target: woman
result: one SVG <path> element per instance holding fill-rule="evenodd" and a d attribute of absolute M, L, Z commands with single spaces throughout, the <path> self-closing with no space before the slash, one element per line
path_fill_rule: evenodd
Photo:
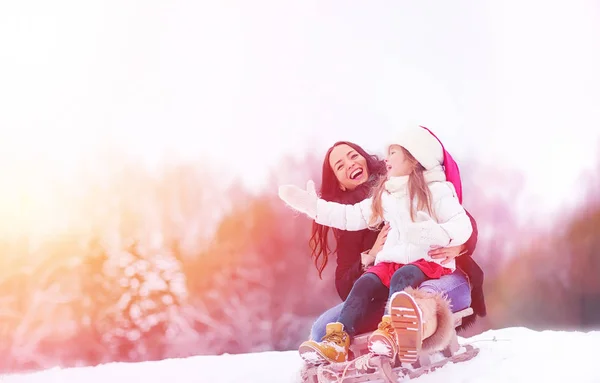
<path fill-rule="evenodd" d="M 321 199 L 348 204 L 358 203 L 368 197 L 371 190 L 378 178 L 386 172 L 385 163 L 376 157 L 367 153 L 358 145 L 348 142 L 337 142 L 327 151 L 322 168 Z M 387 227 L 382 227 L 381 231 L 364 230 L 355 232 L 332 229 L 337 245 L 333 252 L 326 243 L 330 228 L 313 223 L 312 233 L 310 243 L 315 263 L 320 275 L 327 264 L 329 255 L 333 253 L 337 254 L 337 266 L 335 276 L 336 288 L 341 299 L 345 300 L 354 283 L 362 273 L 363 267 L 381 248 L 387 234 Z M 456 258 L 457 271 L 438 280 L 430 280 L 421 284 L 419 290 L 434 293 L 444 293 L 449 301 L 453 312 L 472 306 L 475 314 L 464 319 L 462 329 L 473 323 L 476 315 L 485 316 L 486 312 L 482 288 L 484 274 L 471 257 L 477 241 L 477 228 L 474 219 L 469 215 L 473 228 L 473 233 L 469 240 L 463 245 L 451 248 L 433 249 L 429 254 L 434 258 L 450 260 Z M 365 311 L 357 327 L 358 333 L 372 331 L 376 329 L 384 311 L 387 295 L 372 299 L 370 308 Z M 339 304 L 321 315 L 311 329 L 311 340 L 317 341 L 326 337 L 326 325 L 339 316 L 343 304 Z M 453 182 L 460 200 L 462 192 L 458 169 L 452 157 L 444 150 L 444 167 L 453 174 Z M 469 288 L 469 281 L 472 286 L 472 292 Z"/>

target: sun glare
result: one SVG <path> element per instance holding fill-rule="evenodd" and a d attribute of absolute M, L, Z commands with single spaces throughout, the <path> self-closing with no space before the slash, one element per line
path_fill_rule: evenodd
<path fill-rule="evenodd" d="M 83 180 L 76 178 L 81 171 L 86 159 L 83 150 L 83 143 L 74 140 L 61 132 L 49 132 L 41 128 L 36 129 L 1 131 L 0 142 L 0 214 L 3 218 L 0 222 L 0 233 L 4 238 L 20 235 L 35 236 L 55 233 L 63 229 L 67 219 L 76 204 L 73 200 L 75 188 Z"/>

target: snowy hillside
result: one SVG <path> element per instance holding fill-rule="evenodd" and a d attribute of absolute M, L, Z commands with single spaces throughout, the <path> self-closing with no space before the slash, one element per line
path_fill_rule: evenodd
<path fill-rule="evenodd" d="M 600 331 L 584 333 L 580 332 L 534 331 L 524 328 L 510 328 L 499 330 L 492 330 L 468 339 L 460 339 L 461 343 L 472 343 L 481 349 L 479 355 L 471 361 L 445 367 L 414 380 L 419 383 L 448 382 L 511 382 L 600 382 L 600 371 L 597 367 L 595 352 L 600 340 Z M 66 369 L 53 369 L 35 373 L 0 377 L 1 383 L 36 383 L 63 382 L 67 383 L 84 382 L 91 383 L 100 382 L 107 383 L 136 381 L 147 383 L 169 382 L 220 383 L 277 383 L 298 382 L 302 362 L 295 351 L 235 355 L 205 356 L 133 364 L 117 363 L 93 367 Z"/>

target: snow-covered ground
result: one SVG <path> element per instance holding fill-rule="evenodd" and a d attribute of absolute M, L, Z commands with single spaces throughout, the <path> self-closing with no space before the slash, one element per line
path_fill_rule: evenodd
<path fill-rule="evenodd" d="M 481 350 L 478 356 L 469 361 L 458 364 L 449 364 L 439 370 L 415 379 L 417 383 L 450 382 L 474 383 L 487 382 L 595 382 L 600 382 L 600 371 L 596 359 L 596 348 L 600 341 L 600 331 L 584 332 L 536 331 L 524 328 L 510 328 L 498 330 L 491 330 L 471 338 L 460 338 L 461 344 L 468 343 L 474 344 Z M 296 351 L 285 351 L 235 355 L 203 356 L 133 364 L 117 363 L 92 367 L 65 369 L 52 369 L 35 373 L 0 377 L 1 383 L 42 383 L 59 382 L 72 383 L 79 382 L 94 383 L 135 382 L 152 383 L 156 382 L 233 383 L 282 383 L 299 382 L 299 372 L 303 364 Z"/>

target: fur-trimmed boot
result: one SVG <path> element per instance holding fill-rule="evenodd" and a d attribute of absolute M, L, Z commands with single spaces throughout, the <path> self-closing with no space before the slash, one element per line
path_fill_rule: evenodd
<path fill-rule="evenodd" d="M 444 350 L 450 343 L 455 330 L 449 302 L 440 294 L 434 294 L 407 287 L 404 291 L 393 294 L 389 302 L 389 312 L 391 316 L 398 348 L 398 357 L 401 362 L 412 363 L 416 362 L 421 351 L 428 353 Z"/>
<path fill-rule="evenodd" d="M 326 334 L 319 343 L 313 340 L 306 341 L 301 344 L 299 348 L 300 355 L 308 365 L 316 365 L 330 363 L 343 362 L 347 360 L 348 353 L 350 342 L 350 336 L 344 331 L 343 324 L 338 322 L 333 322 L 326 325 Z"/>

